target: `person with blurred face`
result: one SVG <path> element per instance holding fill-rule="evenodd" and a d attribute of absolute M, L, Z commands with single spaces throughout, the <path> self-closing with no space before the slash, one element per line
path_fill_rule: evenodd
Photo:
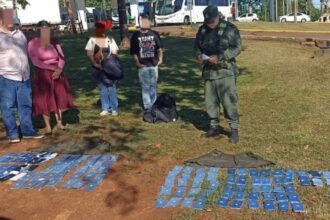
<path fill-rule="evenodd" d="M 230 142 L 236 144 L 239 140 L 238 127 L 239 129 L 239 117 L 237 105 L 238 99 L 236 89 L 236 77 L 238 73 L 235 57 L 239 55 L 241 51 L 241 39 L 238 29 L 232 24 L 220 18 L 220 14 L 218 10 L 217 6 L 209 6 L 203 11 L 204 19 L 204 23 L 199 29 L 195 41 L 195 46 L 197 62 L 203 66 L 202 76 L 204 80 L 205 98 L 206 110 L 210 119 L 210 128 L 205 134 L 206 138 L 217 136 L 225 133 L 219 125 L 220 105 L 222 105 L 224 109 L 224 115 L 229 124 L 231 129 Z"/>
<path fill-rule="evenodd" d="M 71 93 L 69 82 L 63 72 L 64 64 L 65 66 L 64 54 L 60 45 L 57 39 L 52 37 L 50 25 L 47 21 L 40 21 L 37 25 L 41 35 L 32 39 L 28 45 L 28 51 L 31 61 L 35 68 L 35 73 L 33 83 L 33 115 L 38 116 L 42 115 L 45 125 L 45 135 L 52 135 L 52 128 L 50 122 L 50 118 L 51 112 L 55 114 L 58 129 L 65 130 L 62 119 L 62 113 L 70 108 L 74 107 L 72 94 Z"/>
<path fill-rule="evenodd" d="M 119 49 L 114 39 L 110 37 L 106 36 L 105 30 L 106 32 L 105 24 L 101 22 L 96 24 L 95 35 L 89 39 L 85 48 L 88 57 L 91 63 L 92 69 L 92 74 L 99 89 L 100 94 L 101 106 L 102 110 L 99 116 L 104 116 L 108 115 L 117 116 L 118 114 L 118 104 L 116 80 L 111 79 L 108 75 L 104 74 L 103 69 L 101 63 L 105 57 L 112 55 L 117 55 Z"/>
<path fill-rule="evenodd" d="M 31 92 L 30 69 L 28 61 L 27 48 L 27 41 L 23 33 L 19 29 L 11 30 L 13 27 L 13 11 L 10 9 L 0 9 L 0 105 L 2 114 L 2 118 L 6 131 L 6 133 L 10 143 L 16 143 L 20 142 L 20 137 L 38 139 L 43 137 L 43 135 L 39 135 L 34 128 L 32 122 L 32 105 Z M 20 123 L 20 133 L 16 123 L 15 113 L 17 109 Z"/>
<path fill-rule="evenodd" d="M 140 30 L 134 33 L 131 38 L 131 45 L 130 52 L 132 56 L 136 66 L 138 69 L 138 74 L 142 89 L 142 97 L 144 110 L 150 110 L 157 98 L 157 90 L 158 70 L 158 66 L 163 63 L 163 45 L 159 35 L 157 32 L 150 29 L 150 20 L 148 15 L 142 14 L 140 17 Z"/>

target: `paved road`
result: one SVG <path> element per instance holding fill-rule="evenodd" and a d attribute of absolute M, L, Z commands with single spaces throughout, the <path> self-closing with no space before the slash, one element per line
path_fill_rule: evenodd
<path fill-rule="evenodd" d="M 291 40 L 298 40 L 300 41 L 308 39 L 319 40 L 325 40 L 330 41 L 330 33 L 316 33 L 288 32 L 280 32 L 277 30 L 276 32 L 272 32 L 268 30 L 266 31 L 250 31 L 245 30 L 241 31 L 242 38 L 251 39 L 268 39 Z M 192 28 L 188 26 L 161 26 L 159 27 L 154 27 L 153 29 L 157 30 L 161 35 L 175 36 L 194 37 L 196 32 L 196 28 Z"/>

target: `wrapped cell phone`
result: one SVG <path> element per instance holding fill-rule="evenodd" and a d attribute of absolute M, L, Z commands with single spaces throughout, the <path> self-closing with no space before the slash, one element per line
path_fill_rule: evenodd
<path fill-rule="evenodd" d="M 202 60 L 206 61 L 210 59 L 210 57 L 205 54 L 202 54 L 201 56 Z"/>

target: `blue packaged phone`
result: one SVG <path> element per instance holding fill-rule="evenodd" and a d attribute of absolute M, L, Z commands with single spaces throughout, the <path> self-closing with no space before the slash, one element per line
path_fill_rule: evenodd
<path fill-rule="evenodd" d="M 247 175 L 247 169 L 243 168 L 238 168 L 240 169 L 236 169 L 236 174 L 239 175 Z"/>
<path fill-rule="evenodd" d="M 233 194 L 233 191 L 224 191 L 222 195 L 223 198 L 227 198 L 228 199 L 232 198 Z"/>
<path fill-rule="evenodd" d="M 192 208 L 194 200 L 194 198 L 192 197 L 188 197 L 184 198 L 181 208 L 182 207 L 183 208 Z"/>
<path fill-rule="evenodd" d="M 259 200 L 259 193 L 257 192 L 251 192 L 249 196 L 249 199 L 252 200 Z"/>
<path fill-rule="evenodd" d="M 233 208 L 231 209 L 241 209 L 243 205 L 243 201 L 241 200 L 234 200 L 231 207 Z"/>
<path fill-rule="evenodd" d="M 185 188 L 186 187 L 177 187 L 176 192 L 176 197 L 183 197 L 184 196 Z"/>
<path fill-rule="evenodd" d="M 249 209 L 258 209 L 259 207 L 259 201 L 257 200 L 249 199 L 248 201 L 248 205 Z"/>
<path fill-rule="evenodd" d="M 293 184 L 288 184 L 284 186 L 286 187 L 285 188 L 286 192 L 295 192 L 295 188 Z"/>
<path fill-rule="evenodd" d="M 293 205 L 292 203 L 293 209 L 293 211 L 296 212 L 300 213 L 305 211 L 302 203 L 294 203 Z"/>
<path fill-rule="evenodd" d="M 268 177 L 263 177 L 265 178 L 261 178 L 261 185 L 271 185 L 272 183 L 272 178 Z"/>
<path fill-rule="evenodd" d="M 330 179 L 330 171 L 323 171 L 323 177 L 327 179 Z"/>
<path fill-rule="evenodd" d="M 239 200 L 244 200 L 245 196 L 245 193 L 243 192 L 237 192 L 234 197 L 234 199 Z"/>
<path fill-rule="evenodd" d="M 299 200 L 299 195 L 297 193 L 293 192 L 289 192 L 288 195 L 289 201 L 292 203 L 301 203 L 300 198 Z"/>
<path fill-rule="evenodd" d="M 273 174 L 274 178 L 276 176 L 282 176 L 283 174 L 283 173 L 281 169 L 274 169 Z"/>
<path fill-rule="evenodd" d="M 308 177 L 309 175 L 306 171 L 300 170 L 298 172 L 298 177 L 304 177 L 302 176 Z"/>
<path fill-rule="evenodd" d="M 278 209 L 283 212 L 287 212 L 289 209 L 289 205 L 288 201 L 279 201 L 278 204 Z"/>
<path fill-rule="evenodd" d="M 312 182 L 313 186 L 323 187 L 323 182 L 321 178 L 312 178 Z"/>
<path fill-rule="evenodd" d="M 284 193 L 285 191 L 283 187 L 284 186 L 279 185 L 275 185 L 273 191 L 276 193 Z"/>
<path fill-rule="evenodd" d="M 165 197 L 160 197 L 162 198 L 158 198 L 155 203 L 155 206 L 158 208 L 163 208 L 167 202 L 167 201 Z"/>
<path fill-rule="evenodd" d="M 246 185 L 236 185 L 236 191 L 239 192 L 244 192 L 246 188 Z"/>
<path fill-rule="evenodd" d="M 279 193 L 274 194 L 276 195 L 276 198 L 278 202 L 283 201 L 288 201 L 287 195 L 284 193 L 279 192 Z"/>
<path fill-rule="evenodd" d="M 233 184 L 226 184 L 224 188 L 224 191 L 233 191 L 235 187 L 235 185 Z"/>
<path fill-rule="evenodd" d="M 293 184 L 294 182 L 294 177 L 292 176 L 286 176 L 284 179 L 284 184 Z"/>
<path fill-rule="evenodd" d="M 177 206 L 182 199 L 183 198 L 173 197 L 167 202 L 167 204 L 163 207 L 168 208 L 173 208 Z"/>
<path fill-rule="evenodd" d="M 221 197 L 218 201 L 218 207 L 222 208 L 226 208 L 228 206 L 228 202 L 229 202 L 228 198 Z"/>
<path fill-rule="evenodd" d="M 265 211 L 274 211 L 275 210 L 275 206 L 274 201 L 271 200 L 267 201 L 269 200 L 265 201 L 264 202 L 264 207 Z"/>
<path fill-rule="evenodd" d="M 310 181 L 309 177 L 305 176 L 301 176 L 300 178 L 299 176 L 299 184 L 302 186 L 310 186 L 311 185 L 311 181 Z"/>
<path fill-rule="evenodd" d="M 228 169 L 227 172 L 228 175 L 235 175 L 236 171 L 235 169 Z"/>
<path fill-rule="evenodd" d="M 245 176 L 239 176 L 237 181 L 237 185 L 246 185 L 247 181 L 247 177 Z"/>
<path fill-rule="evenodd" d="M 316 171 L 312 170 L 314 171 L 309 171 L 309 174 L 314 178 L 321 178 L 322 177 L 322 173 L 318 171 Z"/>
<path fill-rule="evenodd" d="M 259 174 L 258 170 L 254 169 L 251 169 L 250 172 L 250 176 L 253 177 L 259 176 Z"/>
<path fill-rule="evenodd" d="M 235 176 L 233 175 L 228 175 L 227 178 L 227 183 L 230 184 L 235 184 L 236 180 Z"/>
<path fill-rule="evenodd" d="M 252 185 L 255 185 L 253 186 L 257 185 L 261 185 L 261 178 L 256 176 L 252 178 Z"/>
<path fill-rule="evenodd" d="M 275 184 L 284 184 L 284 177 L 282 176 L 278 176 L 273 178 L 275 179 L 274 180 Z"/>
<path fill-rule="evenodd" d="M 272 192 L 272 186 L 270 185 L 261 185 L 261 191 L 264 192 Z"/>
<path fill-rule="evenodd" d="M 275 198 L 273 193 L 264 192 L 263 195 L 264 200 L 273 200 L 274 202 Z"/>

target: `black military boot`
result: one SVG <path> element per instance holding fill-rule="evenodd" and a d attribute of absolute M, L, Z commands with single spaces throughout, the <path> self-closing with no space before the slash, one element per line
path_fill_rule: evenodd
<path fill-rule="evenodd" d="M 204 137 L 209 138 L 209 137 L 213 137 L 217 136 L 221 134 L 221 129 L 219 125 L 211 125 L 209 129 L 204 135 Z"/>
<path fill-rule="evenodd" d="M 235 144 L 239 142 L 239 138 L 238 129 L 231 129 L 230 142 L 230 143 Z"/>

